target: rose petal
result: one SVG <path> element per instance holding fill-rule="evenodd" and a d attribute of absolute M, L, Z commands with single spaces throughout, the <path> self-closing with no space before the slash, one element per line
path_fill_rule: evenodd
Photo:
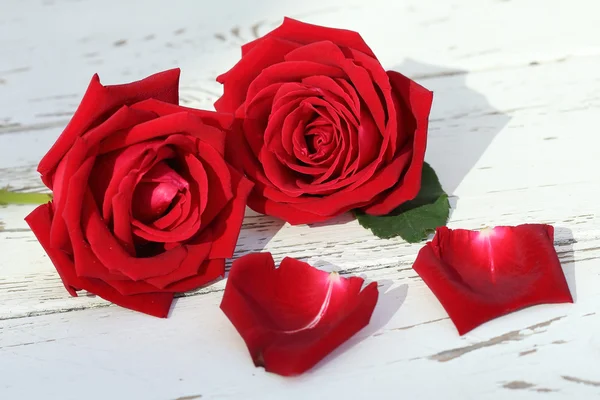
<path fill-rule="evenodd" d="M 200 160 L 206 172 L 208 183 L 207 191 L 202 193 L 207 199 L 207 204 L 201 215 L 202 226 L 208 226 L 212 221 L 234 196 L 233 191 L 230 170 L 225 160 L 211 148 L 199 142 L 198 149 L 200 156 Z"/>
<path fill-rule="evenodd" d="M 208 203 L 208 196 L 210 187 L 207 175 L 207 172 L 201 162 L 193 155 L 188 153 L 183 155 L 178 158 L 179 163 L 178 168 L 179 173 L 186 179 L 189 185 L 190 200 L 189 213 L 182 215 L 182 219 L 178 220 L 173 228 L 168 230 L 157 229 L 155 226 L 145 224 L 135 219 L 131 221 L 133 228 L 133 232 L 136 236 L 150 241 L 171 243 L 183 241 L 189 239 L 199 231 L 201 225 L 201 221 L 200 217 L 206 208 Z"/>
<path fill-rule="evenodd" d="M 154 140 L 133 145 L 124 149 L 99 156 L 94 166 L 94 170 L 90 178 L 89 185 L 99 207 L 102 211 L 103 218 L 108 221 L 112 218 L 112 200 L 123 187 L 122 183 L 129 175 L 131 182 L 129 189 L 133 192 L 135 185 L 149 169 L 159 162 L 175 157 L 176 152 L 165 145 L 165 143 L 158 140 Z"/>
<path fill-rule="evenodd" d="M 192 200 L 190 191 L 187 190 L 183 193 L 179 193 L 176 197 L 170 210 L 166 214 L 149 224 L 152 228 L 160 230 L 166 230 L 174 228 L 178 222 L 183 221 L 189 214 L 191 207 Z"/>
<path fill-rule="evenodd" d="M 349 51 L 356 63 L 357 63 L 367 71 L 374 85 L 374 87 L 379 96 L 387 123 L 385 128 L 383 144 L 381 148 L 387 152 L 387 160 L 389 161 L 396 154 L 398 143 L 404 140 L 405 133 L 398 128 L 398 123 L 402 119 L 397 117 L 392 86 L 389 78 L 386 72 L 378 61 L 359 51 L 351 49 Z"/>
<path fill-rule="evenodd" d="M 141 259 L 130 256 L 121 246 L 109 230 L 100 216 L 95 202 L 85 183 L 88 179 L 93 163 L 93 158 L 88 158 L 81 167 L 70 179 L 71 189 L 68 193 L 62 217 L 65 221 L 73 248 L 75 269 L 79 275 L 84 276 L 90 273 L 90 269 L 102 266 L 110 271 L 117 279 L 124 275 L 134 280 L 138 280 L 166 273 L 178 267 L 185 254 L 184 250 L 174 249 L 154 257 Z M 78 138 L 75 145 L 82 140 Z"/>
<path fill-rule="evenodd" d="M 81 216 L 81 224 L 85 232 L 85 236 L 90 248 L 104 266 L 112 271 L 118 271 L 133 280 L 141 280 L 170 273 L 179 267 L 186 255 L 186 251 L 180 246 L 164 252 L 152 257 L 144 258 L 138 258 L 130 256 L 120 245 L 104 224 L 96 210 L 94 210 L 87 201 L 84 205 Z M 79 246 L 87 246 L 85 242 Z"/>
<path fill-rule="evenodd" d="M 481 231 L 451 230 L 445 227 L 438 228 L 434 239 L 421 249 L 413 267 L 433 292 L 447 312 L 461 335 L 490 320 L 526 307 L 539 304 L 573 302 L 572 298 L 553 244 L 553 227 L 546 225 L 527 224 L 514 227 L 502 227 Z"/>
<path fill-rule="evenodd" d="M 147 99 L 134 104 L 130 107 L 133 109 L 147 111 L 151 112 L 161 117 L 172 114 L 184 112 L 188 112 L 201 119 L 203 123 L 220 130 L 226 130 L 230 128 L 234 120 L 234 116 L 230 113 L 221 113 L 213 111 L 191 108 L 169 103 L 154 99 Z"/>
<path fill-rule="evenodd" d="M 160 162 L 153 167 L 142 177 L 142 181 L 138 184 L 134 193 L 134 199 L 133 216 L 138 219 L 136 212 L 146 216 L 146 219 L 155 219 L 164 214 L 166 210 L 173 202 L 178 192 L 189 189 L 189 183 L 185 180 L 164 162 Z"/>
<path fill-rule="evenodd" d="M 158 218 L 164 214 L 172 203 L 178 191 L 177 187 L 169 183 L 140 182 L 136 187 L 133 198 L 133 217 L 144 222 L 152 221 Z"/>
<path fill-rule="evenodd" d="M 234 252 L 241 228 L 245 212 L 247 199 L 253 187 L 252 183 L 233 168 L 228 165 L 231 181 L 232 193 L 233 197 L 214 219 L 210 226 L 213 231 L 213 239 L 210 258 L 231 258 Z"/>
<path fill-rule="evenodd" d="M 198 275 L 203 275 L 202 271 L 199 272 L 199 268 L 208 257 L 212 246 L 212 239 L 213 235 L 210 229 L 206 229 L 198 237 L 185 244 L 185 248 L 187 252 L 186 258 L 180 264 L 179 268 L 167 274 L 146 279 L 146 282 L 162 290 L 169 285 L 187 278 Z M 215 278 L 210 277 L 209 281 Z"/>
<path fill-rule="evenodd" d="M 68 192 L 72 190 L 70 176 L 78 170 L 85 161 L 88 150 L 83 139 L 77 138 L 73 144 L 66 157 L 62 160 L 57 169 L 60 172 L 55 180 L 58 187 L 57 194 L 57 198 L 53 200 L 53 207 L 55 214 L 62 216 L 67 200 Z M 69 251 L 71 247 L 70 239 L 67 232 L 67 228 L 63 219 L 59 217 L 52 220 L 50 239 L 50 243 L 53 248 L 61 249 Z M 93 165 L 94 159 L 88 158 L 89 164 Z"/>
<path fill-rule="evenodd" d="M 185 292 L 196 289 L 209 284 L 224 276 L 225 272 L 225 259 L 213 259 L 211 260 L 206 260 L 199 268 L 196 274 L 185 279 L 176 282 L 166 287 L 165 290 L 172 292 Z"/>
<path fill-rule="evenodd" d="M 233 129 L 226 143 L 226 159 L 239 170 L 244 172 L 250 177 L 254 184 L 254 189 L 248 197 L 248 206 L 255 211 L 264 214 L 275 216 L 294 224 L 324 221 L 330 217 L 322 216 L 313 213 L 295 209 L 285 204 L 269 200 L 265 196 L 265 191 L 270 189 L 262 182 L 268 182 L 262 171 L 262 167 L 254 157 L 244 136 L 240 131 L 240 125 L 234 124 Z M 309 201 L 309 199 L 299 201 Z"/>
<path fill-rule="evenodd" d="M 255 97 L 245 104 L 245 116 L 242 120 L 242 125 L 243 129 L 236 124 L 233 129 L 240 132 L 244 137 L 254 155 L 258 156 L 263 145 L 265 131 L 268 124 L 269 118 L 273 103 L 274 97 L 282 85 L 271 85 L 263 90 Z"/>
<path fill-rule="evenodd" d="M 107 205 L 108 212 L 112 211 L 112 232 L 123 248 L 132 256 L 136 255 L 134 240 L 131 224 L 132 220 L 132 210 L 139 206 L 133 202 L 135 189 L 148 171 L 152 169 L 155 165 L 172 156 L 174 152 L 169 146 L 161 147 L 159 143 L 154 143 L 154 148 L 142 149 L 144 155 L 141 162 L 135 162 L 136 166 L 126 171 L 126 175 L 120 179 L 120 172 L 116 167 L 104 200 L 106 201 L 107 194 L 115 193 L 110 200 L 109 204 L 104 203 L 105 209 Z M 102 168 L 102 164 L 96 163 L 96 167 Z M 145 207 L 141 203 L 139 207 Z M 117 163 L 121 160 L 117 159 Z"/>
<path fill-rule="evenodd" d="M 124 295 L 133 295 L 161 291 L 171 292 L 175 293 L 195 289 L 195 287 L 183 290 L 178 290 L 190 286 L 195 283 L 199 286 L 213 281 L 219 275 L 214 266 L 210 268 L 207 267 L 211 265 L 208 258 L 212 245 L 212 234 L 209 228 L 198 238 L 183 246 L 186 250 L 187 254 L 179 268 L 165 275 L 147 279 L 144 281 L 137 281 L 107 280 L 106 282 Z M 223 271 L 220 272 L 222 276 L 224 269 L 224 259 L 223 262 Z"/>
<path fill-rule="evenodd" d="M 377 194 L 387 189 L 399 179 L 399 176 L 406 167 L 411 155 L 410 153 L 402 153 L 388 165 L 375 174 L 361 186 L 355 188 L 351 187 L 346 188 L 324 197 L 305 202 L 295 204 L 294 207 L 299 210 L 312 212 L 316 214 L 330 217 L 370 203 Z M 366 168 L 364 172 L 369 172 Z"/>
<path fill-rule="evenodd" d="M 123 148 L 128 148 L 136 144 L 149 141 L 153 139 L 164 137 L 179 136 L 186 134 L 199 138 L 212 146 L 221 154 L 223 154 L 225 137 L 225 133 L 221 130 L 204 123 L 201 118 L 189 112 L 178 112 L 180 113 L 171 114 L 139 124 L 129 130 L 110 136 L 101 143 L 100 150 L 100 154 L 111 152 Z"/>
<path fill-rule="evenodd" d="M 149 222 L 154 220 L 163 215 L 173 202 L 178 192 L 189 188 L 189 184 L 178 174 L 164 162 L 159 162 L 150 169 L 147 173 L 143 175 L 141 182 L 136 187 L 133 196 L 133 204 L 135 205 L 132 209 L 133 217 L 144 222 Z"/>
<path fill-rule="evenodd" d="M 77 275 L 81 277 L 121 279 L 125 276 L 117 271 L 109 271 L 104 266 L 91 251 L 82 234 L 80 223 L 80 215 L 84 206 L 91 207 L 95 207 L 95 203 L 92 197 L 87 198 L 84 193 L 88 190 L 84 183 L 87 181 L 95 161 L 94 157 L 89 157 L 83 162 L 78 170 L 73 174 L 69 180 L 70 191 L 66 194 L 64 207 L 60 215 L 58 210 L 54 210 L 55 217 L 51 219 L 53 225 L 59 221 L 63 221 L 72 247 L 73 262 L 75 266 L 74 270 Z M 83 146 L 84 140 L 78 137 L 74 144 L 74 149 Z M 52 244 L 52 236 L 50 236 L 50 248 L 59 249 Z M 54 234 L 51 229 L 50 235 Z"/>
<path fill-rule="evenodd" d="M 253 210 L 259 213 L 276 217 L 285 221 L 292 225 L 307 224 L 322 222 L 331 219 L 331 216 L 320 215 L 306 211 L 300 210 L 289 204 L 277 202 L 269 199 L 264 196 L 264 187 L 259 184 L 255 184 L 255 191 L 252 192 L 248 199 L 248 206 Z"/>
<path fill-rule="evenodd" d="M 394 71 L 388 71 L 388 75 L 396 96 L 404 103 L 396 103 L 403 109 L 397 110 L 398 122 L 398 128 L 408 133 L 412 131 L 412 140 L 408 140 L 405 146 L 412 149 L 412 158 L 406 172 L 394 187 L 381 195 L 363 211 L 371 215 L 384 215 L 389 213 L 404 202 L 411 200 L 417 195 L 421 185 L 421 174 L 426 149 L 428 120 L 433 98 L 433 93 L 413 81 Z M 413 113 L 413 118 L 409 118 L 409 113 Z"/>
<path fill-rule="evenodd" d="M 378 297 L 377 283 L 373 282 L 361 291 L 363 280 L 359 278 L 342 278 L 336 273 L 330 274 L 316 269 L 305 263 L 289 258 L 283 260 L 280 267 L 276 270 L 270 253 L 247 255 L 235 261 L 229 275 L 221 307 L 245 341 L 256 365 L 263 365 L 267 371 L 283 375 L 297 375 L 309 369 L 358 331 L 368 324 Z"/>
<path fill-rule="evenodd" d="M 381 65 L 375 60 L 371 59 L 370 68 L 379 68 L 380 73 L 373 77 L 362 65 L 347 57 L 340 48 L 331 42 L 324 41 L 310 44 L 299 48 L 286 55 L 286 60 L 299 62 L 303 60 L 308 60 L 338 67 L 346 74 L 348 80 L 353 86 L 362 99 L 372 115 L 374 121 L 380 132 L 384 132 L 387 118 L 385 110 L 389 104 L 382 103 L 379 93 L 381 92 L 383 99 L 388 99 L 391 107 L 391 90 L 389 82 Z M 376 77 L 380 82 L 374 80 Z"/>
<path fill-rule="evenodd" d="M 76 296 L 76 290 L 82 289 L 99 296 L 106 300 L 126 308 L 162 318 L 167 318 L 174 294 L 169 292 L 144 294 L 129 296 L 123 296 L 107 284 L 97 279 L 78 278 L 75 272 L 73 262 L 65 253 L 50 246 L 50 234 L 49 225 L 54 217 L 48 203 L 37 208 L 27 216 L 26 221 L 29 225 L 56 268 L 66 288 L 72 296 Z"/>
<path fill-rule="evenodd" d="M 289 41 L 276 38 L 266 38 L 259 43 L 235 65 L 227 72 L 217 77 L 217 81 L 223 84 L 224 94 L 214 104 L 215 109 L 220 112 L 235 112 L 240 105 L 245 101 L 248 88 L 251 83 L 261 72 L 265 68 L 269 66 L 283 61 L 285 54 L 299 46 Z"/>
<path fill-rule="evenodd" d="M 244 57 L 253 49 L 267 38 L 275 37 L 304 44 L 321 41 L 330 41 L 338 45 L 356 49 L 373 57 L 375 57 L 372 51 L 357 32 L 341 29 L 331 28 L 305 23 L 285 16 L 283 23 L 279 27 L 260 38 L 246 44 L 242 46 L 242 57 Z"/>
<path fill-rule="evenodd" d="M 352 86 L 342 79 L 333 79 L 327 76 L 311 76 L 302 80 L 303 84 L 314 88 L 318 88 L 327 93 L 326 97 L 330 97 L 333 96 L 337 102 L 341 104 L 340 110 L 352 122 L 358 125 L 358 117 L 360 114 L 360 102 L 356 93 Z M 346 83 L 347 87 L 345 88 L 341 87 L 342 82 Z M 351 89 L 353 96 L 352 96 L 345 90 Z"/>
<path fill-rule="evenodd" d="M 315 76 L 325 76 L 333 78 L 346 78 L 345 73 L 339 68 L 312 61 L 301 60 L 299 61 L 287 61 L 271 65 L 264 69 L 250 84 L 246 95 L 246 99 L 251 100 L 263 89 L 275 83 L 294 82 L 299 82 L 308 77 Z"/>
<path fill-rule="evenodd" d="M 54 144 L 38 165 L 38 171 L 44 176 L 49 175 L 73 144 L 76 138 L 101 121 L 102 116 L 109 112 L 114 111 L 124 105 L 129 105 L 144 99 L 151 98 L 172 103 L 178 103 L 178 85 L 180 72 L 178 68 L 152 75 L 142 80 L 122 85 L 115 85 L 103 86 L 100 82 L 98 75 L 94 75 L 86 92 L 77 110 L 68 125 Z"/>
<path fill-rule="evenodd" d="M 149 120 L 155 116 L 150 113 L 134 110 L 124 105 L 106 120 L 83 135 L 83 144 L 82 149 L 86 151 L 98 144 L 103 138 L 121 131 L 125 131 L 135 125 Z M 72 160 L 69 162 L 70 168 L 66 168 L 67 160 L 75 147 L 75 140 L 73 145 L 67 152 L 51 176 L 41 177 L 45 180 L 51 179 L 51 183 L 48 187 L 52 189 L 54 198 L 59 204 L 62 200 L 63 194 L 68 188 L 63 182 L 65 176 L 70 176 L 79 165 Z"/>

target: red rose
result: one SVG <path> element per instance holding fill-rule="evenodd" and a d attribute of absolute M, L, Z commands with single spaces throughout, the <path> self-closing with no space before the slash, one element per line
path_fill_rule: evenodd
<path fill-rule="evenodd" d="M 259 212 L 276 216 L 294 224 L 322 221 L 351 209 L 360 208 L 370 215 L 384 215 L 416 196 L 419 190 L 426 143 L 428 117 L 432 100 L 432 93 L 401 74 L 384 70 L 371 50 L 357 32 L 316 26 L 286 18 L 281 26 L 263 37 L 243 46 L 241 59 L 231 70 L 216 79 L 224 85 L 224 94 L 214 105 L 218 111 L 231 112 L 244 119 L 242 133 L 233 136 L 231 143 L 231 161 L 256 184 L 248 201 L 250 207 Z"/>
<path fill-rule="evenodd" d="M 232 117 L 221 114 L 187 109 L 177 106 L 179 70 L 169 70 L 130 84 L 103 87 L 95 75 L 73 119 L 38 166 L 42 180 L 53 192 L 53 201 L 34 210 L 26 219 L 58 271 L 68 292 L 75 296 L 77 290 L 84 289 L 122 306 L 160 317 L 167 317 L 174 293 L 187 291 L 209 283 L 224 273 L 225 258 L 232 256 L 242 222 L 246 200 L 252 184 L 224 161 L 225 128 L 231 125 Z"/>

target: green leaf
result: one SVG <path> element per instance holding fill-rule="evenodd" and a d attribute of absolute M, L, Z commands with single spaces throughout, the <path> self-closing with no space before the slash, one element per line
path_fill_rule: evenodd
<path fill-rule="evenodd" d="M 409 243 L 415 243 L 424 239 L 438 227 L 446 225 L 449 215 L 450 206 L 447 195 L 443 190 L 435 172 L 428 164 L 423 164 L 421 188 L 416 198 L 403 204 L 386 216 L 376 216 L 368 215 L 360 211 L 354 211 L 360 225 L 371 230 L 375 235 L 381 238 L 389 238 L 400 236 Z"/>
<path fill-rule="evenodd" d="M 17 204 L 41 204 L 46 203 L 52 199 L 52 195 L 44 193 L 27 193 L 13 192 L 6 189 L 0 189 L 0 205 Z"/>

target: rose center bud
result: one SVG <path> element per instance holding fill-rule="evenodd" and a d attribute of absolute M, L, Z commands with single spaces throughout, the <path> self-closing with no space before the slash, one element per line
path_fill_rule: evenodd
<path fill-rule="evenodd" d="M 189 188 L 189 183 L 175 171 L 166 162 L 160 162 L 150 169 L 142 178 L 136 187 L 133 196 L 132 213 L 134 218 L 144 223 L 151 222 L 162 216 L 169 210 L 181 193 Z"/>
<path fill-rule="evenodd" d="M 310 158 L 314 158 L 328 154 L 333 150 L 334 146 L 332 142 L 332 138 L 333 134 L 331 126 L 320 126 L 316 128 L 309 129 L 305 136 L 306 138 L 306 144 L 307 154 Z"/>

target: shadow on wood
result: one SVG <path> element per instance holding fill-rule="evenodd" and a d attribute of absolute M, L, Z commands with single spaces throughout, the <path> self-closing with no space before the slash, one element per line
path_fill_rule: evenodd
<path fill-rule="evenodd" d="M 377 303 L 368 325 L 335 350 L 315 366 L 311 372 L 316 371 L 325 364 L 336 358 L 383 328 L 393 317 L 400 308 L 406 299 L 408 292 L 408 284 L 403 284 L 393 289 L 391 289 L 395 281 L 389 280 L 383 280 L 378 282 L 379 296 Z M 365 278 L 365 285 L 369 283 Z"/>
<path fill-rule="evenodd" d="M 484 95 L 468 87 L 467 83 L 468 71 L 426 64 L 407 58 L 403 63 L 389 68 L 407 76 L 435 93 L 430 118 L 426 159 L 435 170 L 445 191 L 450 195 L 454 193 L 462 181 L 477 162 L 495 137 L 510 121 L 510 116 L 494 108 L 488 101 Z"/>
<path fill-rule="evenodd" d="M 575 267 L 576 262 L 574 258 L 574 252 L 573 245 L 577 242 L 574 238 L 571 229 L 563 227 L 556 227 L 555 230 L 554 245 L 562 267 L 570 291 L 574 302 L 577 302 Z"/>

